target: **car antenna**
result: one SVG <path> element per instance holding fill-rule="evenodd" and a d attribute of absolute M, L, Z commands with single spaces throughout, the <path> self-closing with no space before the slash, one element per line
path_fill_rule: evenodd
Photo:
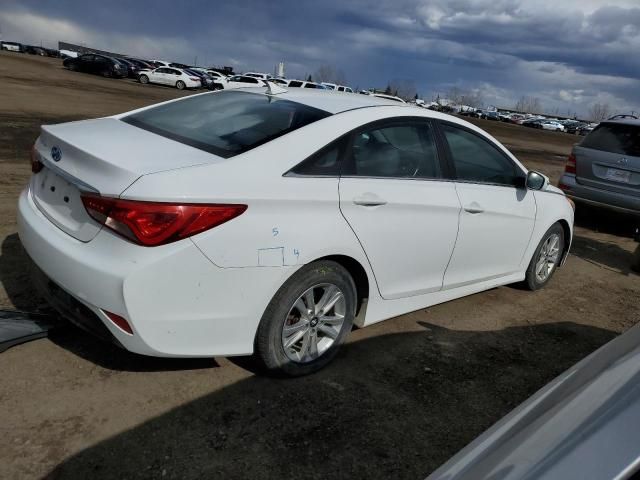
<path fill-rule="evenodd" d="M 265 80 L 267 87 L 266 95 L 270 96 L 284 93 L 288 92 L 288 90 L 268 80 Z"/>

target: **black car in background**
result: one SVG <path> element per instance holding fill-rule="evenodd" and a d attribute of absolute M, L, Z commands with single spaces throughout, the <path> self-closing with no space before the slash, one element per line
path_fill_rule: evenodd
<path fill-rule="evenodd" d="M 107 77 L 121 78 L 128 75 L 128 69 L 126 65 L 108 56 L 95 54 L 86 54 L 73 58 L 66 58 L 63 63 L 64 67 L 72 71 L 76 71 L 100 75 Z"/>
<path fill-rule="evenodd" d="M 30 45 L 24 45 L 24 53 L 35 55 L 43 56 L 47 56 L 47 53 L 45 49 L 41 47 Z"/>

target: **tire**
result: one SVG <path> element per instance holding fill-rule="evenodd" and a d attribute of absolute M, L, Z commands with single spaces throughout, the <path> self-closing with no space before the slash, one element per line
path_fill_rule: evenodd
<path fill-rule="evenodd" d="M 143 74 L 144 75 L 140 75 L 139 80 L 141 84 L 147 84 L 149 83 L 149 79 L 148 76 Z"/>
<path fill-rule="evenodd" d="M 356 309 L 356 289 L 352 276 L 339 264 L 332 261 L 320 261 L 304 266 L 288 279 L 275 295 L 264 312 L 256 334 L 254 358 L 262 369 L 272 375 L 292 377 L 306 375 L 319 370 L 329 363 L 335 356 L 351 330 Z M 322 306 L 325 299 L 334 300 L 329 302 L 331 306 L 323 313 Z M 292 333 L 287 334 L 286 328 Z"/>
<path fill-rule="evenodd" d="M 561 132 L 561 129 L 557 128 L 556 131 L 557 132 Z"/>
<path fill-rule="evenodd" d="M 563 227 L 558 223 L 554 223 L 543 236 L 534 253 L 526 272 L 524 284 L 529 290 L 535 291 L 545 286 L 552 277 L 561 261 L 565 243 Z M 553 237 L 557 237 L 557 246 L 553 247 L 554 242 Z M 543 253 L 545 249 L 549 253 Z M 549 247 L 551 247 L 551 252 L 548 251 Z M 546 260 L 542 261 L 544 255 Z"/>
<path fill-rule="evenodd" d="M 105 70 L 102 72 L 102 76 L 106 78 L 111 78 L 113 75 L 111 71 L 109 70 Z"/>
<path fill-rule="evenodd" d="M 184 82 L 179 80 L 179 81 L 176 82 L 176 85 L 175 85 L 178 90 L 184 90 L 186 86 Z"/>

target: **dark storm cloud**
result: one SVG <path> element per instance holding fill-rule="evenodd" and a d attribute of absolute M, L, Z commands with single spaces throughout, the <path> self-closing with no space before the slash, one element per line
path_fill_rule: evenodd
<path fill-rule="evenodd" d="M 580 109 L 597 100 L 615 103 L 619 107 L 637 107 L 640 102 L 639 84 L 640 56 L 634 54 L 640 47 L 640 9 L 631 1 L 566 0 L 562 2 L 514 0 L 380 0 L 376 2 L 326 0 L 322 2 L 287 1 L 267 2 L 256 1 L 214 2 L 136 1 L 82 2 L 78 0 L 61 0 L 47 3 L 23 0 L 4 9 L 15 17 L 0 14 L 0 28 L 17 30 L 15 24 L 26 24 L 20 40 L 36 42 L 43 34 L 26 27 L 36 17 L 60 20 L 60 40 L 82 41 L 68 36 L 86 37 L 98 48 L 110 49 L 109 43 L 142 55 L 173 55 L 172 59 L 191 62 L 197 55 L 201 62 L 235 65 L 239 70 L 250 69 L 272 70 L 275 63 L 285 60 L 291 76 L 307 75 L 323 64 L 333 65 L 345 72 L 352 86 L 383 86 L 392 78 L 412 79 L 424 95 L 443 90 L 452 85 L 482 89 L 488 101 L 506 103 L 523 94 L 546 96 L 547 102 Z M 55 30 L 43 38 L 55 39 Z"/>

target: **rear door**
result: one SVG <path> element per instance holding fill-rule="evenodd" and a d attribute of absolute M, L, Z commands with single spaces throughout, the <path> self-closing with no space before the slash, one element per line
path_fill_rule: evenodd
<path fill-rule="evenodd" d="M 408 117 L 400 120 L 375 122 L 354 132 L 345 153 L 339 186 L 340 210 L 360 242 L 371 265 L 382 297 L 388 299 L 406 297 L 441 290 L 445 270 L 451 256 L 456 239 L 460 206 L 453 182 L 443 181 L 441 164 L 432 123 L 424 118 Z"/>
<path fill-rule="evenodd" d="M 640 197 L 640 122 L 618 123 L 612 122 L 610 123 L 602 123 L 587 136 L 580 145 L 574 146 L 574 154 L 576 158 L 576 181 L 587 186 Z"/>
<path fill-rule="evenodd" d="M 454 175 L 456 189 L 462 208 L 456 245 L 444 278 L 444 288 L 453 288 L 511 274 L 521 270 L 521 263 L 532 234 L 536 215 L 536 205 L 533 192 L 524 188 L 524 173 L 520 167 L 489 139 L 474 131 L 459 125 L 442 122 L 441 129 Z"/>

